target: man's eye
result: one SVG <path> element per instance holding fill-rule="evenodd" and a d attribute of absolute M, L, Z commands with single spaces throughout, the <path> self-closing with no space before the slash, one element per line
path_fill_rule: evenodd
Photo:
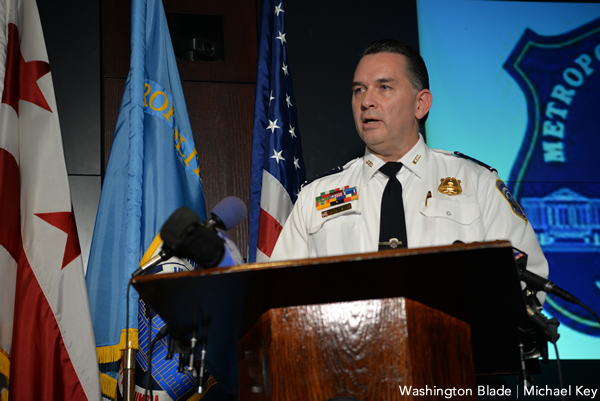
<path fill-rule="evenodd" d="M 381 87 L 383 90 L 387 90 L 392 89 L 387 85 L 383 85 Z"/>
<path fill-rule="evenodd" d="M 353 89 L 353 93 L 356 94 L 360 93 L 364 91 L 364 88 L 358 87 Z"/>

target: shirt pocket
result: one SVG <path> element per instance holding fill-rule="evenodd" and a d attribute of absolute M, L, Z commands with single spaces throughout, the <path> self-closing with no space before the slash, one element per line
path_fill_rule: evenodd
<path fill-rule="evenodd" d="M 465 242 L 481 241 L 483 237 L 479 205 L 474 202 L 435 198 L 429 198 L 427 206 L 422 206 L 419 213 L 424 216 L 423 235 L 430 239 L 429 245 L 443 245 L 450 244 L 457 240 Z"/>
<path fill-rule="evenodd" d="M 352 209 L 323 218 L 319 214 L 320 221 L 315 221 L 313 225 L 308 229 L 308 234 L 309 256 L 331 256 L 364 252 L 365 243 L 364 238 L 364 228 L 363 217 L 360 210 Z"/>
<path fill-rule="evenodd" d="M 446 219 L 461 225 L 469 225 L 471 224 L 480 217 L 479 206 L 477 203 L 467 202 L 460 202 L 436 198 L 430 198 L 428 201 L 428 206 L 422 206 L 420 213 L 428 217 Z"/>

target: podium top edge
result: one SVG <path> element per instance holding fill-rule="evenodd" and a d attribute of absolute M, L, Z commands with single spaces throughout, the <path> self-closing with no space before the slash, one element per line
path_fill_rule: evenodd
<path fill-rule="evenodd" d="M 238 273 L 250 271 L 277 269 L 291 267 L 341 263 L 350 261 L 369 260 L 374 260 L 431 253 L 442 253 L 485 249 L 512 248 L 511 242 L 503 240 L 496 241 L 465 243 L 459 243 L 451 245 L 429 247 L 388 250 L 384 251 L 343 255 L 292 260 L 272 262 L 252 263 L 228 267 L 217 267 L 185 272 L 162 274 L 160 276 L 163 280 L 168 278 L 175 279 L 186 277 L 191 277 L 209 275 Z M 156 275 L 141 276 L 130 278 L 130 284 L 142 283 L 156 279 Z"/>

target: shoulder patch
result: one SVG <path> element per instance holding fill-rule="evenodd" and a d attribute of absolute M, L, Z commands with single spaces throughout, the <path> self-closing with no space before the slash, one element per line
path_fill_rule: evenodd
<path fill-rule="evenodd" d="M 498 179 L 496 182 L 496 187 L 508 203 L 515 214 L 522 219 L 527 223 L 528 219 L 523 210 L 514 198 L 502 180 Z"/>
<path fill-rule="evenodd" d="M 497 170 L 494 168 L 476 159 L 457 151 L 456 150 L 453 154 L 459 157 L 463 158 L 480 165 L 484 167 L 493 172 L 497 173 Z"/>

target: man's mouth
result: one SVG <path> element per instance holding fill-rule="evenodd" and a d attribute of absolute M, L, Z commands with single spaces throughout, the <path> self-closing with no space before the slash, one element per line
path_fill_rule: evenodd
<path fill-rule="evenodd" d="M 380 120 L 370 118 L 367 118 L 363 119 L 363 124 L 368 125 L 376 123 L 380 121 Z"/>

